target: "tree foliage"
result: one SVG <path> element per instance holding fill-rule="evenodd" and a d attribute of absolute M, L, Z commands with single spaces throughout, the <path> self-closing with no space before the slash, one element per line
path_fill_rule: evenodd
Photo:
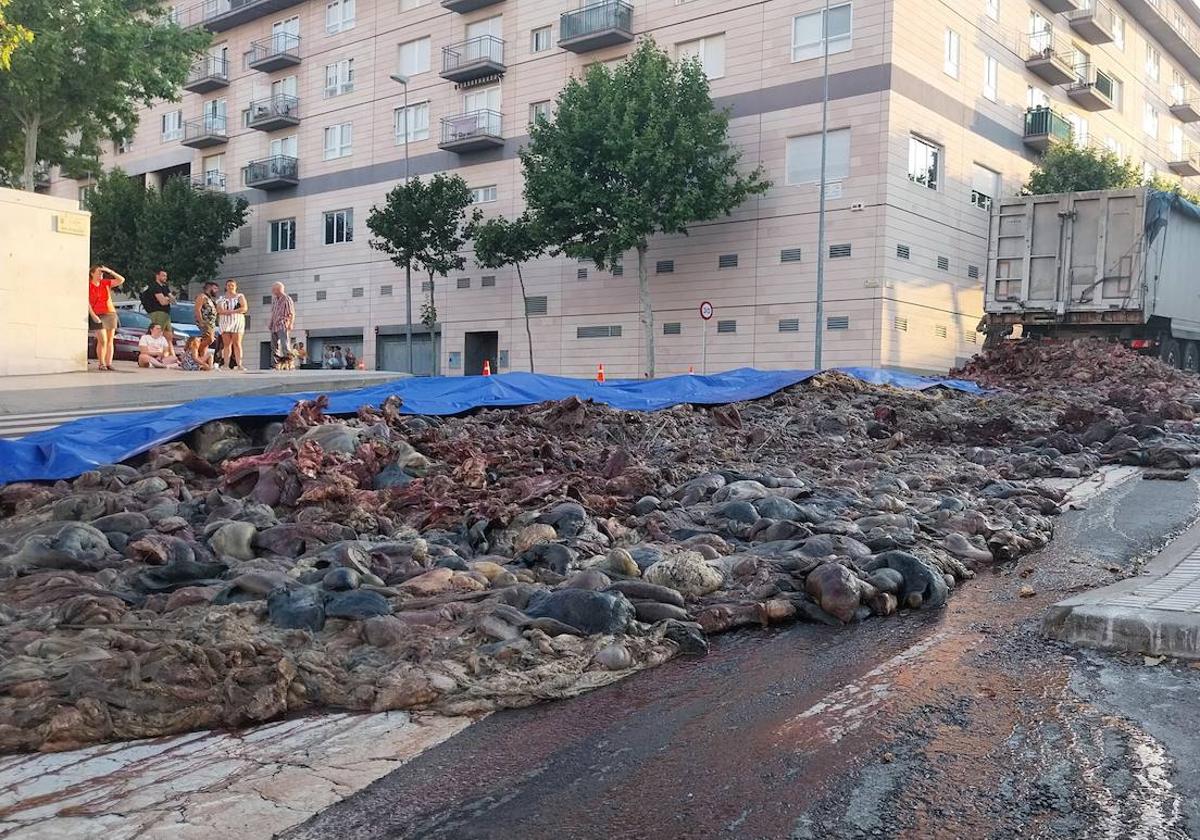
<path fill-rule="evenodd" d="M 160 190 L 144 187 L 140 181 L 116 170 L 102 176 L 87 200 L 87 207 L 92 213 L 91 262 L 109 265 L 127 277 L 126 290 L 135 293 L 144 288 L 158 269 L 166 270 L 173 285 L 183 290 L 189 284 L 216 278 L 224 255 L 238 251 L 224 243 L 245 222 L 247 203 L 243 198 L 233 199 L 223 193 L 197 189 L 185 178 L 169 178 Z"/>
<path fill-rule="evenodd" d="M 1130 160 L 1121 158 L 1109 150 L 1100 150 L 1090 147 L 1081 148 L 1070 144 L 1060 143 L 1051 146 L 1031 173 L 1028 181 L 1022 189 L 1025 194 L 1050 194 L 1064 192 L 1116 189 L 1138 186 L 1142 180 L 1141 174 Z"/>
<path fill-rule="evenodd" d="M 714 109 L 703 68 L 695 57 L 675 62 L 648 37 L 615 69 L 593 63 L 582 79 L 571 79 L 558 97 L 553 120 L 539 119 L 531 128 L 529 146 L 522 151 L 527 205 L 544 223 L 550 241 L 571 257 L 591 259 L 600 269 L 618 262 L 627 250 L 638 250 L 639 293 L 649 376 L 655 372 L 653 311 L 646 269 L 646 253 L 655 234 L 686 234 L 690 225 L 726 215 L 750 197 L 770 187 L 760 166 L 747 173 L 739 171 L 740 154 L 731 148 L 728 138 L 728 113 Z"/>
<path fill-rule="evenodd" d="M 1159 191 L 1171 193 L 1182 197 L 1191 203 L 1200 205 L 1200 193 L 1190 191 L 1184 188 L 1181 181 L 1169 179 L 1156 174 L 1154 177 L 1146 181 L 1145 185 L 1151 189 Z"/>
<path fill-rule="evenodd" d="M 8 20 L 5 13 L 5 8 L 12 0 L 0 0 L 0 71 L 8 71 L 11 67 L 11 58 L 14 52 L 24 44 L 32 42 L 33 34 L 30 30 L 21 25 Z"/>
<path fill-rule="evenodd" d="M 520 285 L 531 372 L 535 371 L 532 333 L 528 309 L 526 288 L 523 279 L 522 264 L 540 256 L 548 250 L 545 230 L 537 218 L 526 213 L 511 221 L 501 217 L 495 217 L 472 225 L 467 235 L 474 240 L 475 260 L 481 268 L 496 269 L 514 265 Z"/>
<path fill-rule="evenodd" d="M 9 72 L 0 73 L 0 113 L 10 125 L 0 136 L 8 147 L 0 151 L 0 165 L 12 166 L 13 159 L 21 160 L 21 183 L 32 190 L 34 166 L 40 161 L 77 170 L 90 164 L 94 171 L 102 138 L 122 139 L 130 137 L 136 125 L 138 107 L 159 100 L 176 100 L 191 62 L 207 45 L 211 36 L 202 30 L 184 30 L 170 20 L 160 0 L 13 0 L 5 11 L 9 22 L 31 30 L 35 38 L 14 52 Z"/>

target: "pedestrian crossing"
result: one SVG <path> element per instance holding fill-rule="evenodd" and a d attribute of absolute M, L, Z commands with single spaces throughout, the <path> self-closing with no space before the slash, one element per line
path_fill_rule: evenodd
<path fill-rule="evenodd" d="M 59 411 L 17 414 L 0 414 L 0 439 L 19 439 L 37 432 L 47 430 L 84 417 L 130 413 L 172 407 L 180 403 L 162 403 L 156 404 L 102 408 L 90 408 Z"/>

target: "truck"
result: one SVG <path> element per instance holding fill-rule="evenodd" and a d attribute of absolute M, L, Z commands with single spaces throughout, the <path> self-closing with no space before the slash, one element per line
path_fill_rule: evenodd
<path fill-rule="evenodd" d="M 981 326 L 987 347 L 1016 334 L 1031 338 L 1099 338 L 1120 343 L 1142 354 L 1154 354 L 1173 367 L 1200 373 L 1200 208 L 1177 194 L 1144 188 L 1018 196 L 995 201 L 990 218 L 984 318 Z"/>

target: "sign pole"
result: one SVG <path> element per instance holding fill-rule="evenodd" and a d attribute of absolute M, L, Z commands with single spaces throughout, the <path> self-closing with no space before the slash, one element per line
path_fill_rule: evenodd
<path fill-rule="evenodd" d="M 702 331 L 702 371 L 703 375 L 707 375 L 707 323 L 713 317 L 714 311 L 712 304 L 708 301 L 701 302 L 699 313 L 702 321 L 701 325 Z"/>

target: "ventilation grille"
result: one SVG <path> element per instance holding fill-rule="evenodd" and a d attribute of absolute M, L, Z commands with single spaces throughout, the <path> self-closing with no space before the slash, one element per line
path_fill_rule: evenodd
<path fill-rule="evenodd" d="M 908 320 L 906 317 L 896 316 L 894 320 L 894 329 L 903 332 L 908 332 Z"/>
<path fill-rule="evenodd" d="M 381 285 L 380 290 L 380 296 L 393 296 L 393 285 L 387 284 L 389 285 Z"/>
<path fill-rule="evenodd" d="M 360 298 L 364 296 L 364 287 L 353 287 L 352 290 L 352 298 Z"/>
<path fill-rule="evenodd" d="M 778 331 L 782 333 L 789 332 L 799 332 L 799 318 L 791 318 L 789 319 L 780 319 L 778 322 Z"/>
<path fill-rule="evenodd" d="M 723 334 L 736 333 L 737 325 L 736 320 L 719 320 L 717 323 L 717 334 Z"/>
<path fill-rule="evenodd" d="M 969 278 L 974 279 L 979 279 L 979 267 L 974 265 L 969 265 L 967 270 L 967 274 Z"/>
<path fill-rule="evenodd" d="M 577 327 L 577 339 L 610 338 L 622 337 L 622 328 L 619 324 L 611 326 L 595 326 Z"/>
<path fill-rule="evenodd" d="M 663 325 L 663 335 L 681 335 L 681 322 L 665 322 Z"/>
<path fill-rule="evenodd" d="M 898 244 L 896 248 L 896 255 L 898 258 L 907 260 L 910 259 L 910 247 L 907 245 Z"/>
<path fill-rule="evenodd" d="M 583 280 L 588 278 L 588 268 L 577 268 L 577 279 Z"/>
<path fill-rule="evenodd" d="M 485 275 L 480 277 L 480 283 L 481 287 L 494 287 L 496 284 L 496 277 L 493 275 Z"/>
<path fill-rule="evenodd" d="M 939 270 L 948 271 L 950 266 L 950 261 L 948 257 L 942 256 L 937 257 L 937 266 Z"/>
<path fill-rule="evenodd" d="M 946 325 L 935 325 L 935 337 L 943 339 L 947 338 L 948 332 Z"/>
<path fill-rule="evenodd" d="M 800 262 L 802 258 L 802 251 L 799 247 L 780 250 L 780 263 L 796 262 Z"/>
<path fill-rule="evenodd" d="M 675 268 L 673 260 L 659 260 L 656 264 L 656 273 L 662 274 L 673 273 Z"/>
<path fill-rule="evenodd" d="M 848 330 L 849 326 L 849 316 L 841 315 L 843 316 L 831 316 L 827 318 L 827 330 Z"/>
<path fill-rule="evenodd" d="M 852 250 L 851 244 L 838 244 L 829 246 L 829 256 L 831 259 L 836 258 L 847 258 L 851 256 Z"/>
<path fill-rule="evenodd" d="M 611 274 L 614 276 L 623 276 L 624 272 L 623 265 L 614 265 L 611 269 Z"/>
<path fill-rule="evenodd" d="M 318 290 L 315 294 L 315 299 L 318 301 L 325 301 L 327 298 L 327 292 L 324 290 Z"/>
<path fill-rule="evenodd" d="M 718 267 L 721 269 L 738 267 L 738 254 L 727 254 L 725 255 L 720 255 L 718 259 Z"/>
<path fill-rule="evenodd" d="M 548 311 L 547 300 L 547 296 L 535 296 L 525 298 L 525 313 L 528 315 L 546 315 Z"/>
<path fill-rule="evenodd" d="M 973 344 L 977 344 L 978 340 L 978 335 L 975 331 L 971 331 L 966 334 L 966 338 L 967 342 Z"/>
<path fill-rule="evenodd" d="M 271 305 L 272 301 L 271 295 L 264 295 L 262 298 L 262 305 Z"/>
<path fill-rule="evenodd" d="M 462 277 L 457 279 L 456 284 L 457 289 L 469 289 L 471 286 L 471 282 L 469 277 Z"/>

